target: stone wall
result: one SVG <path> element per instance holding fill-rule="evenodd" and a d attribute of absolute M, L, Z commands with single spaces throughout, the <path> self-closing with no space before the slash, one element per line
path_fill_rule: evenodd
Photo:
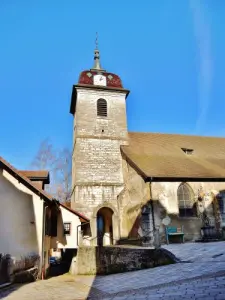
<path fill-rule="evenodd" d="M 175 226 L 179 227 L 183 225 L 184 229 L 185 237 L 185 241 L 194 241 L 200 237 L 200 232 L 202 225 L 202 223 L 199 217 L 179 217 L 179 208 L 178 203 L 177 190 L 181 182 L 154 182 L 151 184 L 152 198 L 154 203 L 155 221 L 156 226 L 159 228 L 162 243 L 166 242 L 165 241 L 165 227 L 162 223 L 163 218 L 169 216 L 171 220 L 170 226 Z M 215 217 L 212 203 L 215 195 L 225 188 L 225 184 L 218 182 L 187 182 L 192 189 L 194 193 L 194 200 L 198 208 L 199 203 L 198 198 L 198 191 L 201 189 L 205 195 L 202 204 L 210 220 L 211 225 L 215 225 Z"/>
<path fill-rule="evenodd" d="M 74 186 L 92 186 L 93 184 L 101 186 L 115 186 L 123 184 L 122 167 L 122 162 L 120 148 L 120 144 L 126 144 L 127 140 L 126 105 L 124 92 L 106 91 L 91 89 L 83 89 L 79 88 L 77 92 L 77 99 L 76 110 L 74 118 L 74 130 L 73 134 L 74 138 L 73 154 L 72 183 L 73 190 L 72 193 L 72 201 L 71 205 L 75 208 L 79 202 L 83 203 L 83 199 L 77 198 L 77 191 Z M 108 113 L 107 117 L 101 117 L 97 116 L 97 100 L 102 97 L 107 101 Z M 99 198 L 94 189 L 91 195 L 93 201 L 98 201 Z"/>
<path fill-rule="evenodd" d="M 88 89 L 82 88 L 77 88 L 77 98 L 76 109 L 74 123 L 74 142 L 77 137 L 82 136 L 98 137 L 98 138 L 102 136 L 113 139 L 127 139 L 127 131 L 126 108 L 126 92 L 121 91 L 105 90 Z M 101 117 L 97 116 L 97 101 L 100 97 L 107 101 L 107 117 Z"/>
<path fill-rule="evenodd" d="M 118 273 L 137 270 L 175 263 L 176 259 L 174 255 L 168 251 L 164 249 L 123 248 L 115 247 L 81 247 L 78 249 L 78 253 L 76 265 L 76 273 L 81 275 L 100 274 L 107 274 Z"/>
<path fill-rule="evenodd" d="M 171 220 L 170 226 L 175 226 L 180 227 L 184 225 L 185 241 L 193 241 L 199 238 L 202 225 L 202 223 L 199 217 L 179 217 L 179 210 L 177 192 L 179 186 L 182 182 L 151 182 L 151 192 L 150 189 L 150 182 L 146 183 L 140 174 L 124 159 L 123 160 L 124 189 L 119 197 L 119 201 L 121 221 L 121 237 L 130 237 L 137 236 L 137 232 L 141 224 L 141 211 L 144 205 L 151 199 L 153 199 L 155 227 L 159 230 L 161 243 L 165 243 L 165 225 L 163 225 L 162 220 L 167 216 L 169 216 Z M 192 189 L 194 194 L 194 200 L 198 206 L 198 191 L 201 189 L 205 194 L 202 204 L 210 220 L 211 225 L 215 225 L 215 214 L 212 203 L 215 195 L 225 189 L 225 184 L 218 182 L 187 182 Z"/>
<path fill-rule="evenodd" d="M 81 212 L 91 219 L 91 234 L 93 239 L 96 243 L 97 228 L 96 224 L 97 210 L 104 206 L 113 210 L 113 219 L 118 221 L 118 207 L 117 198 L 123 189 L 123 184 L 122 161 L 120 149 L 120 145 L 127 143 L 126 101 L 125 103 L 126 92 L 122 91 L 104 90 L 77 87 L 77 96 L 76 111 L 74 117 L 74 133 L 73 131 L 74 140 L 72 166 L 72 186 L 71 207 Z M 97 102 L 101 97 L 107 101 L 107 117 L 97 116 Z M 114 239 L 119 239 L 119 222 L 113 223 L 113 235 Z"/>
<path fill-rule="evenodd" d="M 145 206 L 150 199 L 149 183 L 146 183 L 143 178 L 139 175 L 135 169 L 129 165 L 124 157 L 122 161 L 123 165 L 124 187 L 123 191 L 120 195 L 118 199 L 119 201 L 121 221 L 121 238 L 132 237 L 136 237 L 136 233 L 138 230 L 140 221 L 140 217 L 143 206 Z"/>
<path fill-rule="evenodd" d="M 20 282 L 21 283 L 30 282 L 36 280 L 38 276 L 40 262 L 40 258 L 39 256 L 35 254 L 31 254 L 20 258 L 21 259 L 17 259 L 8 254 L 0 254 L 0 285 L 6 283 L 11 282 L 16 283 Z"/>
<path fill-rule="evenodd" d="M 0 254 L 0 285 L 11 282 L 11 276 L 13 272 L 12 267 L 12 260 L 10 256 L 11 255 L 8 255 Z"/>
<path fill-rule="evenodd" d="M 121 142 L 116 140 L 112 140 L 104 138 L 97 139 L 91 138 L 77 138 L 76 143 L 74 154 L 76 158 L 76 166 L 74 176 L 76 186 L 77 185 L 87 185 L 95 183 L 112 185 L 117 184 L 123 184 L 122 167 L 122 161 L 120 151 L 120 146 Z"/>

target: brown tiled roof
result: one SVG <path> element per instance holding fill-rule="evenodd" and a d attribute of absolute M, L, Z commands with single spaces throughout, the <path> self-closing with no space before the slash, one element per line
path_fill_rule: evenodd
<path fill-rule="evenodd" d="M 130 163 L 138 170 L 143 177 L 148 178 L 186 178 L 193 179 L 197 178 L 206 179 L 216 179 L 225 180 L 225 138 L 197 136 L 173 134 L 130 132 L 129 135 L 129 146 L 122 146 L 121 148 L 122 152 Z M 193 149 L 193 153 L 190 155 L 184 153 L 181 148 Z"/>
<path fill-rule="evenodd" d="M 32 180 L 38 180 L 42 181 L 47 184 L 49 184 L 49 172 L 46 170 L 19 170 L 20 173 L 25 176 Z"/>
<path fill-rule="evenodd" d="M 72 213 L 76 215 L 80 218 L 87 222 L 91 221 L 87 218 L 87 217 L 75 210 L 61 203 L 59 203 L 60 205 L 61 206 L 66 209 Z"/>
<path fill-rule="evenodd" d="M 40 196 L 42 196 L 45 200 L 52 201 L 53 199 L 53 197 L 47 193 L 47 192 L 40 188 L 33 182 L 20 171 L 15 168 L 0 156 L 0 167 L 3 167 L 3 169 L 6 169 L 11 175 L 15 177 L 29 188 L 39 195 Z"/>

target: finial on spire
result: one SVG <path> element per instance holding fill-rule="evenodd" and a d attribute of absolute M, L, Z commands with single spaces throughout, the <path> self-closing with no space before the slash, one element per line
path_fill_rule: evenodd
<path fill-rule="evenodd" d="M 95 70 L 105 71 L 101 68 L 100 59 L 100 53 L 98 49 L 98 32 L 96 32 L 95 46 L 94 57 L 94 65 L 92 69 Z"/>

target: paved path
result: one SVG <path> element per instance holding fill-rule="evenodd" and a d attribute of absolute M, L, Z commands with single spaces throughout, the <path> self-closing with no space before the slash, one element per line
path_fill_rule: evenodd
<path fill-rule="evenodd" d="M 4 299 L 13 300 L 21 299 L 26 300 L 39 300 L 50 299 L 55 300 L 61 299 L 66 300 L 91 299 L 113 299 L 117 300 L 132 299 L 164 299 L 168 300 L 172 299 L 176 300 L 185 299 L 202 299 L 206 300 L 217 299 L 221 299 L 225 300 L 225 242 L 203 244 L 199 243 L 179 245 L 164 246 L 185 262 L 156 268 L 126 273 L 95 277 L 91 276 L 78 276 L 74 277 L 69 275 L 60 276 L 43 281 L 39 281 L 22 286 L 14 286 L 8 289 L 0 291 L 0 298 Z"/>
<path fill-rule="evenodd" d="M 213 242 L 209 243 L 188 243 L 180 245 L 181 244 L 176 244 L 164 245 L 163 248 L 167 249 L 173 253 L 179 258 L 184 261 L 200 262 L 205 262 L 224 261 L 225 263 L 225 242 Z"/>

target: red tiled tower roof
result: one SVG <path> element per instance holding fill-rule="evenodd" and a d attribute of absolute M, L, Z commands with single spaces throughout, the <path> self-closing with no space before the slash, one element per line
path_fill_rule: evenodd
<path fill-rule="evenodd" d="M 122 83 L 122 82 L 119 76 L 115 74 L 106 72 L 107 71 L 99 71 L 92 69 L 90 70 L 86 70 L 81 72 L 79 79 L 78 84 L 81 84 L 94 85 L 93 79 L 94 75 L 101 74 L 105 76 L 106 76 L 106 86 L 109 87 L 119 88 L 123 88 Z"/>

